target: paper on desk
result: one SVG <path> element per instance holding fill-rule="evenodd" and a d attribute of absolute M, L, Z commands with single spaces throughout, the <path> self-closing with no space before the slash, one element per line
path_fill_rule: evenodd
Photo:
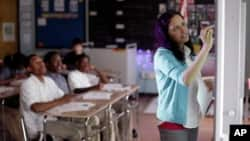
<path fill-rule="evenodd" d="M 108 83 L 110 84 L 105 84 L 102 89 L 102 90 L 110 92 L 115 91 L 120 91 L 121 92 L 126 91 L 131 89 L 131 87 L 130 86 L 124 87 L 123 88 L 122 84 L 116 83 Z"/>
<path fill-rule="evenodd" d="M 6 93 L 4 92 L 14 91 L 15 89 L 16 88 L 5 86 L 0 86 L 0 93 Z"/>
<path fill-rule="evenodd" d="M 112 93 L 108 92 L 98 91 L 92 91 L 88 92 L 83 95 L 83 99 L 88 100 L 109 100 L 111 97 Z"/>
<path fill-rule="evenodd" d="M 80 111 L 86 111 L 90 109 L 90 108 L 95 106 L 95 104 L 90 102 L 69 102 L 71 103 L 64 104 L 53 108 L 47 111 L 50 113 L 60 114 L 64 112 Z"/>

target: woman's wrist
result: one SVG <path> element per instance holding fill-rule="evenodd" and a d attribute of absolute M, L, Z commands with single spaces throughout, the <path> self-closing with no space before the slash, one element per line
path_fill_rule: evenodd
<path fill-rule="evenodd" d="M 202 50 L 204 50 L 206 52 L 210 52 L 211 48 L 211 46 L 206 44 L 204 44 L 202 48 Z"/>

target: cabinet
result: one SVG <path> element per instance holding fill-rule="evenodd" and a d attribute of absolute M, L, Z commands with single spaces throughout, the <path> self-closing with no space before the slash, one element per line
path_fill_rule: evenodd
<path fill-rule="evenodd" d="M 119 79 L 122 84 L 136 84 L 136 72 L 137 74 L 136 65 L 136 51 L 137 49 L 136 44 L 128 44 L 127 43 L 126 48 L 122 49 L 116 48 L 117 49 L 103 48 L 92 48 L 85 52 L 90 56 L 90 59 L 91 63 L 95 65 L 98 68 L 113 74 Z"/>
<path fill-rule="evenodd" d="M 154 42 L 153 32 L 154 24 L 157 17 L 158 11 L 158 4 L 157 4 L 159 0 L 90 0 L 89 8 L 90 10 L 90 40 L 95 42 L 95 46 L 102 47 L 107 44 L 119 44 L 120 47 L 125 47 L 125 44 L 129 42 L 137 42 L 138 48 L 149 49 L 153 48 L 153 40 Z"/>

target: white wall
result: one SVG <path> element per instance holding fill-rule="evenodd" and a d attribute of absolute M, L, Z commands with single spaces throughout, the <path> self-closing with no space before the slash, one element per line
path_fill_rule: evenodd
<path fill-rule="evenodd" d="M 228 141 L 229 131 L 229 126 L 232 124 L 241 124 L 243 116 L 243 104 L 244 86 L 245 57 L 245 44 L 244 40 L 245 26 L 244 20 L 245 21 L 243 4 L 241 0 L 218 0 L 218 6 L 217 10 L 218 14 L 217 25 L 217 63 L 216 104 L 216 114 L 215 137 L 215 141 Z"/>
<path fill-rule="evenodd" d="M 136 65 L 136 47 L 133 48 L 122 49 L 118 49 L 118 50 L 103 48 L 92 48 L 87 52 L 86 52 L 90 57 L 91 63 L 92 63 L 97 66 L 96 67 L 106 71 L 109 72 L 110 72 L 116 75 L 120 78 L 120 82 L 123 84 L 136 84 L 136 72 L 137 74 Z"/>
<path fill-rule="evenodd" d="M 19 35 L 20 41 L 20 51 L 24 54 L 28 55 L 29 54 L 34 53 L 35 47 L 35 19 L 34 4 L 34 0 L 20 0 L 19 3 L 19 23 L 20 37 Z"/>

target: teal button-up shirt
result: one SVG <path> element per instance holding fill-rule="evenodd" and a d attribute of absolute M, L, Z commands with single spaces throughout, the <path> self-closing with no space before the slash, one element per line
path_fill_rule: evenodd
<path fill-rule="evenodd" d="M 170 50 L 163 48 L 158 48 L 154 56 L 154 68 L 155 70 L 157 87 L 159 95 L 158 97 L 157 118 L 162 121 L 166 121 L 181 124 L 185 124 L 187 117 L 188 92 L 188 87 L 184 84 L 183 79 L 183 74 L 187 66 L 186 64 L 178 61 Z"/>

